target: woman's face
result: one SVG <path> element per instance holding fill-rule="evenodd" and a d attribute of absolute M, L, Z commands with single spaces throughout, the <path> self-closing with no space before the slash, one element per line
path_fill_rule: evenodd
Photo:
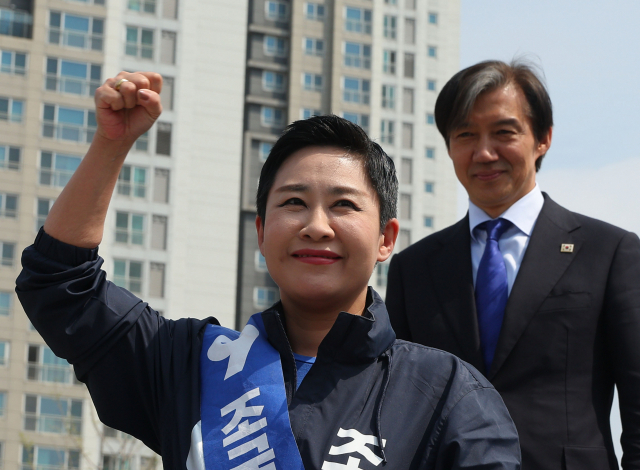
<path fill-rule="evenodd" d="M 280 288 L 281 297 L 285 306 L 288 300 L 318 308 L 322 305 L 340 305 L 342 309 L 348 311 L 344 306 L 352 305 L 355 299 L 365 296 L 368 282 L 376 262 L 386 260 L 392 251 L 398 229 L 397 220 L 392 219 L 381 234 L 380 227 L 380 214 L 378 198 L 366 174 L 361 160 L 347 155 L 344 150 L 331 147 L 307 147 L 291 155 L 279 169 L 268 197 L 264 222 L 258 217 L 256 221 L 260 249 L 266 260 L 271 276 Z"/>

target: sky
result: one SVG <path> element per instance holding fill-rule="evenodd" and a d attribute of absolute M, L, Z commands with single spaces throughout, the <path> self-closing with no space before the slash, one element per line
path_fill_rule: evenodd
<path fill-rule="evenodd" d="M 540 187 L 559 203 L 571 210 L 606 221 L 640 234 L 640 82 L 640 3 L 636 0 L 617 0 L 613 2 L 586 0 L 491 0 L 461 0 L 461 29 L 460 64 L 462 68 L 487 59 L 509 60 L 521 56 L 542 68 L 554 108 L 553 140 L 537 178 Z M 615 403 L 611 425 L 617 452 L 620 457 L 619 436 L 621 429 Z M 460 185 L 458 211 L 463 216 L 468 206 L 466 194 Z"/>

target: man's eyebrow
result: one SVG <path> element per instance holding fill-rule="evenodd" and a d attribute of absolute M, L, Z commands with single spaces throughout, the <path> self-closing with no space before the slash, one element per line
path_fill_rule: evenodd
<path fill-rule="evenodd" d="M 507 119 L 502 119 L 495 122 L 494 125 L 498 126 L 505 125 L 510 125 L 516 127 L 521 127 L 521 123 L 518 119 L 514 118 L 505 118 Z"/>
<path fill-rule="evenodd" d="M 363 192 L 354 187 L 346 186 L 334 186 L 329 188 L 329 192 L 330 194 L 339 196 L 344 195 L 358 195 L 363 194 Z M 310 190 L 309 186 L 304 184 L 289 184 L 276 188 L 275 192 L 281 193 L 290 192 L 306 192 Z"/>

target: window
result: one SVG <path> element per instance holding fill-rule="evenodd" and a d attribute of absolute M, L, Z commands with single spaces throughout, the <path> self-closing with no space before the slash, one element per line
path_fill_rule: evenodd
<path fill-rule="evenodd" d="M 0 217 L 9 218 L 17 218 L 17 213 L 18 195 L 4 193 L 0 193 Z"/>
<path fill-rule="evenodd" d="M 427 79 L 427 90 L 430 91 L 436 91 L 436 81 L 432 79 Z"/>
<path fill-rule="evenodd" d="M 426 116 L 426 124 L 430 125 L 434 125 L 435 123 L 435 117 L 433 113 L 427 113 Z"/>
<path fill-rule="evenodd" d="M 302 73 L 302 79 L 303 89 L 309 91 L 322 92 L 322 76 L 318 74 L 306 73 Z"/>
<path fill-rule="evenodd" d="M 278 290 L 274 288 L 260 287 L 254 287 L 253 297 L 254 303 L 255 308 L 261 309 L 265 309 L 271 306 L 277 301 L 278 297 Z"/>
<path fill-rule="evenodd" d="M 426 147 L 425 150 L 425 158 L 430 159 L 434 159 L 435 157 L 435 148 L 431 147 Z"/>
<path fill-rule="evenodd" d="M 264 54 L 268 56 L 281 57 L 286 57 L 286 42 L 283 38 L 266 35 L 264 37 L 264 41 L 263 45 L 264 49 Z"/>
<path fill-rule="evenodd" d="M 23 38 L 32 38 L 33 17 L 29 12 L 0 7 L 0 35 L 5 35 Z M 5 3 L 2 5 L 11 5 L 11 3 Z"/>
<path fill-rule="evenodd" d="M 26 75 L 26 54 L 7 50 L 0 50 L 0 73 L 19 75 Z"/>
<path fill-rule="evenodd" d="M 344 77 L 343 82 L 343 100 L 346 102 L 368 105 L 370 101 L 370 80 L 356 78 Z"/>
<path fill-rule="evenodd" d="M 428 23 L 433 24 L 438 24 L 438 14 L 434 12 L 429 12 L 428 15 Z"/>
<path fill-rule="evenodd" d="M 118 243 L 122 243 L 142 246 L 144 242 L 144 215 L 138 214 L 133 214 L 128 212 L 116 211 L 116 224 L 115 241 Z"/>
<path fill-rule="evenodd" d="M 434 192 L 434 183 L 432 182 L 425 182 L 424 185 L 424 190 L 426 193 L 433 194 Z"/>
<path fill-rule="evenodd" d="M 164 282 L 165 264 L 163 263 L 151 262 L 149 272 L 149 296 L 151 297 L 164 298 Z"/>
<path fill-rule="evenodd" d="M 403 112 L 407 114 L 413 114 L 414 110 L 414 90 L 411 88 L 403 88 Z"/>
<path fill-rule="evenodd" d="M 160 63 L 167 64 L 175 64 L 176 56 L 176 42 L 177 34 L 172 31 L 167 31 L 163 30 L 161 34 L 160 53 Z"/>
<path fill-rule="evenodd" d="M 13 266 L 15 253 L 15 243 L 4 242 L 0 241 L 0 251 L 1 255 L 0 262 L 0 266 Z"/>
<path fill-rule="evenodd" d="M 411 45 L 415 44 L 415 20 L 411 18 L 405 18 L 404 39 L 405 44 Z"/>
<path fill-rule="evenodd" d="M 165 18 L 176 19 L 178 11 L 178 0 L 163 0 L 163 7 L 162 16 Z"/>
<path fill-rule="evenodd" d="M 167 223 L 168 219 L 166 216 L 156 215 L 152 215 L 151 240 L 151 249 L 166 250 L 167 227 Z"/>
<path fill-rule="evenodd" d="M 383 35 L 386 39 L 395 40 L 397 35 L 397 17 L 392 15 L 384 15 L 383 22 Z"/>
<path fill-rule="evenodd" d="M 399 213 L 400 219 L 407 220 L 411 220 L 411 194 L 400 194 L 399 207 Z"/>
<path fill-rule="evenodd" d="M 429 228 L 433 228 L 434 226 L 434 220 L 432 216 L 424 216 L 424 221 L 423 219 L 424 227 Z"/>
<path fill-rule="evenodd" d="M 0 145 L 0 169 L 5 169 L 18 170 L 20 166 L 21 154 L 21 148 L 19 147 Z"/>
<path fill-rule="evenodd" d="M 12 98 L 6 97 L 0 97 L 0 121 L 22 122 L 23 118 L 23 112 L 24 102 L 21 100 L 17 100 Z"/>
<path fill-rule="evenodd" d="M 412 53 L 404 53 L 404 78 L 414 78 L 415 68 L 415 55 Z"/>
<path fill-rule="evenodd" d="M 322 114 L 320 110 L 308 108 L 302 108 L 301 111 L 301 119 L 309 119 L 309 118 L 314 116 L 318 116 Z"/>
<path fill-rule="evenodd" d="M 42 198 L 37 198 L 37 214 L 35 231 L 38 232 L 40 228 L 44 225 L 45 221 L 54 202 L 54 199 Z"/>
<path fill-rule="evenodd" d="M 394 122 L 387 120 L 381 120 L 381 128 L 380 141 L 383 143 L 394 144 Z"/>
<path fill-rule="evenodd" d="M 397 0 L 384 0 L 384 3 L 388 5 L 392 5 L 397 6 Z"/>
<path fill-rule="evenodd" d="M 142 292 L 142 262 L 122 259 L 114 259 L 114 273 L 113 280 L 114 284 L 127 289 L 131 292 L 139 294 Z"/>
<path fill-rule="evenodd" d="M 412 183 L 412 159 L 405 157 L 401 159 L 400 178 L 400 183 L 408 185 Z"/>
<path fill-rule="evenodd" d="M 7 366 L 9 363 L 9 356 L 10 344 L 6 341 L 0 341 L 0 366 Z"/>
<path fill-rule="evenodd" d="M 285 118 L 284 117 L 284 111 L 280 109 L 275 108 L 266 106 L 261 106 L 261 124 L 266 127 L 276 126 L 276 127 L 284 125 Z"/>
<path fill-rule="evenodd" d="M 270 0 L 270 1 L 265 2 L 265 14 L 267 19 L 277 21 L 285 21 L 288 17 L 288 5 L 282 2 Z"/>
<path fill-rule="evenodd" d="M 126 26 L 126 33 L 125 54 L 131 56 L 142 59 L 153 59 L 154 39 L 154 30 L 132 26 Z"/>
<path fill-rule="evenodd" d="M 47 345 L 36 345 L 30 344 L 28 350 L 27 379 L 33 381 L 74 384 L 79 384 L 75 377 L 72 366 L 64 359 L 57 357 Z"/>
<path fill-rule="evenodd" d="M 93 96 L 94 92 L 101 84 L 101 65 L 54 58 L 48 57 L 46 66 L 45 89 L 56 92 L 67 93 L 85 96 Z"/>
<path fill-rule="evenodd" d="M 147 169 L 124 164 L 118 177 L 117 188 L 117 193 L 120 195 L 142 198 L 146 198 L 147 180 Z"/>
<path fill-rule="evenodd" d="M 25 394 L 24 421 L 24 429 L 28 431 L 32 431 L 61 434 L 80 435 L 82 426 L 82 400 L 36 395 Z"/>
<path fill-rule="evenodd" d="M 415 10 L 416 8 L 416 0 L 406 0 L 405 4 L 405 8 L 408 10 Z"/>
<path fill-rule="evenodd" d="M 63 187 L 65 186 L 81 162 L 81 157 L 60 154 L 47 151 L 41 151 L 40 158 L 40 165 L 39 184 L 46 186 Z"/>
<path fill-rule="evenodd" d="M 305 15 L 307 19 L 317 21 L 323 21 L 325 17 L 325 6 L 317 3 L 309 2 L 305 4 Z"/>
<path fill-rule="evenodd" d="M 395 86 L 389 85 L 382 85 L 382 102 L 381 104 L 383 108 L 390 109 L 395 109 L 395 98 L 396 90 Z"/>
<path fill-rule="evenodd" d="M 146 132 L 139 136 L 134 145 L 135 150 L 146 152 L 148 151 L 149 141 L 149 131 L 146 131 Z"/>
<path fill-rule="evenodd" d="M 103 19 L 77 15 L 67 13 L 51 11 L 49 21 L 48 43 L 69 47 L 102 51 L 103 47 L 104 23 Z"/>
<path fill-rule="evenodd" d="M 262 73 L 262 86 L 265 91 L 280 92 L 284 92 L 284 75 L 276 72 L 264 70 Z"/>
<path fill-rule="evenodd" d="M 128 5 L 128 9 L 132 11 L 142 12 L 147 13 L 154 14 L 156 10 L 156 0 L 129 0 Z"/>
<path fill-rule="evenodd" d="M 351 7 L 345 7 L 345 29 L 346 31 L 364 34 L 371 34 L 372 28 L 372 14 L 371 10 Z"/>
<path fill-rule="evenodd" d="M 156 145 L 156 154 L 170 156 L 171 154 L 172 127 L 172 124 L 167 122 L 157 122 Z"/>
<path fill-rule="evenodd" d="M 154 189 L 153 200 L 154 202 L 167 203 L 169 202 L 169 186 L 170 170 L 160 168 L 156 168 L 154 178 Z"/>
<path fill-rule="evenodd" d="M 85 143 L 91 142 L 97 126 L 96 121 L 96 115 L 94 111 L 49 104 L 43 105 L 43 115 L 42 136 L 59 140 L 64 140 Z"/>
<path fill-rule="evenodd" d="M 4 416 L 5 412 L 6 402 L 6 392 L 2 391 L 0 391 L 0 416 Z"/>
<path fill-rule="evenodd" d="M 165 111 L 169 111 L 173 110 L 174 81 L 174 77 L 164 76 L 163 81 L 162 92 L 160 96 L 162 105 Z"/>
<path fill-rule="evenodd" d="M 258 272 L 266 272 L 268 271 L 265 257 L 264 257 L 260 251 L 261 250 L 256 250 L 255 253 L 254 260 L 255 270 Z"/>
<path fill-rule="evenodd" d="M 350 67 L 369 69 L 371 68 L 371 46 L 369 45 L 351 42 L 344 42 L 344 65 Z"/>
<path fill-rule="evenodd" d="M 428 57 L 432 58 L 436 58 L 437 56 L 437 47 L 435 46 L 427 46 L 427 53 Z"/>
<path fill-rule="evenodd" d="M 383 73 L 394 75 L 396 70 L 396 52 L 391 50 L 383 50 Z"/>
<path fill-rule="evenodd" d="M 269 142 L 264 142 L 260 141 L 258 145 L 258 154 L 261 161 L 266 161 L 273 146 L 273 143 Z M 307 119 L 304 116 L 303 119 Z"/>
<path fill-rule="evenodd" d="M 376 283 L 377 287 L 386 287 L 388 278 L 389 263 L 378 263 L 376 267 L 376 271 L 377 275 Z"/>
<path fill-rule="evenodd" d="M 343 112 L 343 118 L 360 126 L 367 132 L 369 128 L 369 114 L 363 114 L 347 112 Z"/>
<path fill-rule="evenodd" d="M 306 55 L 310 55 L 321 56 L 324 54 L 324 41 L 320 39 L 310 38 L 303 38 L 303 48 Z"/>
<path fill-rule="evenodd" d="M 113 455 L 103 454 L 103 461 L 102 470 L 130 470 L 132 467 L 132 457 L 125 457 L 121 455 Z"/>
<path fill-rule="evenodd" d="M 11 310 L 12 294 L 11 292 L 0 291 L 0 316 L 9 316 Z"/>
<path fill-rule="evenodd" d="M 64 448 L 47 447 L 41 446 L 24 445 L 22 455 L 22 469 L 25 470 L 37 469 L 42 470 L 75 470 L 80 468 L 80 450 L 71 450 Z"/>
<path fill-rule="evenodd" d="M 413 123 L 402 123 L 402 147 L 405 149 L 413 149 Z"/>

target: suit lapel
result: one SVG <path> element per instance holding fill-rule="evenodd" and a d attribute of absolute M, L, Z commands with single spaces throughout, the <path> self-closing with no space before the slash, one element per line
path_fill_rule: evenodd
<path fill-rule="evenodd" d="M 536 223 L 523 260 L 509 297 L 493 364 L 487 376 L 490 380 L 496 375 L 535 314 L 575 257 L 581 246 L 579 232 L 574 232 L 580 225 L 570 212 L 558 205 L 544 193 L 545 202 Z M 565 243 L 574 244 L 573 253 L 562 253 L 559 248 Z"/>
<path fill-rule="evenodd" d="M 463 352 L 463 359 L 470 363 L 484 373 L 484 368 L 480 346 L 472 273 L 469 224 L 468 215 L 455 225 L 450 238 L 442 242 L 442 248 L 436 251 L 428 261 L 432 282 L 445 319 L 451 329 Z"/>

